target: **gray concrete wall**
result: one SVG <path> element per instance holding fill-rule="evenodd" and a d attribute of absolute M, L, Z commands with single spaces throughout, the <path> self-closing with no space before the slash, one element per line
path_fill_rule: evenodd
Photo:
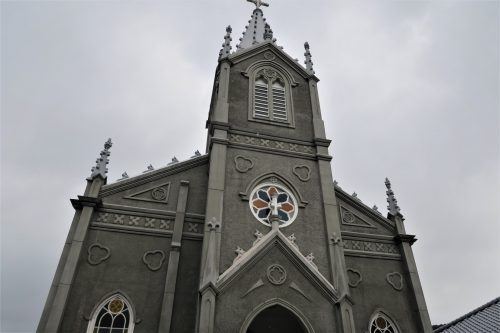
<path fill-rule="evenodd" d="M 316 333 L 330 333 L 337 332 L 335 328 L 336 323 L 333 304 L 316 288 L 279 248 L 273 247 L 261 259 L 250 265 L 218 296 L 216 322 L 217 332 L 239 332 L 247 317 L 254 310 L 264 303 L 279 299 L 300 310 L 301 314 L 312 326 Z M 274 285 L 268 280 L 266 271 L 269 266 L 277 263 L 286 269 L 286 279 L 282 285 Z M 247 294 L 248 290 L 260 279 L 263 285 Z M 304 295 L 289 287 L 292 282 L 303 291 Z"/>

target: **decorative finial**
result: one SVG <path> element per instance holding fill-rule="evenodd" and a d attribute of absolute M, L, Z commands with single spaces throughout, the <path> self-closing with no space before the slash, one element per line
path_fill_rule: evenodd
<path fill-rule="evenodd" d="M 167 164 L 170 165 L 175 164 L 179 162 L 177 158 L 174 156 L 171 161 L 171 162 Z"/>
<path fill-rule="evenodd" d="M 305 42 L 304 45 L 306 52 L 304 53 L 306 61 L 305 59 L 306 70 L 310 73 L 313 74 L 315 73 L 313 69 L 313 63 L 311 59 L 310 47 L 308 42 Z"/>
<path fill-rule="evenodd" d="M 147 166 L 147 170 L 146 170 L 142 173 L 146 173 L 154 170 L 154 166 L 153 168 L 152 164 L 150 164 Z"/>
<path fill-rule="evenodd" d="M 387 177 L 385 180 L 385 184 L 387 188 L 386 195 L 387 193 L 387 199 L 388 205 L 387 207 L 390 214 L 395 216 L 399 214 L 400 215 L 401 215 L 400 211 L 400 207 L 398 206 L 397 201 L 391 187 L 391 183 L 389 179 Z"/>
<path fill-rule="evenodd" d="M 124 172 L 123 174 L 122 172 L 122 178 L 118 179 L 118 181 L 121 181 L 129 178 L 128 174 L 126 173 L 128 172 Z"/>
<path fill-rule="evenodd" d="M 273 32 L 270 26 L 266 22 L 265 27 L 264 36 L 264 40 L 272 40 L 273 38 Z"/>
<path fill-rule="evenodd" d="M 261 0 L 247 0 L 247 1 L 255 4 L 256 5 L 256 9 L 258 9 L 262 6 L 268 7 L 269 5 L 269 4 Z"/>
<path fill-rule="evenodd" d="M 226 27 L 226 34 L 224 38 L 224 43 L 222 44 L 222 48 L 219 54 L 219 59 L 225 58 L 225 57 L 229 56 L 232 48 L 231 43 L 232 39 L 231 37 L 232 29 L 230 25 Z"/>
<path fill-rule="evenodd" d="M 89 179 L 93 179 L 98 176 L 100 176 L 104 179 L 108 178 L 107 177 L 107 171 L 108 173 L 107 165 L 109 162 L 108 158 L 110 155 L 109 149 L 112 147 L 112 143 L 111 139 L 109 139 L 105 142 L 104 146 L 104 150 L 101 151 L 100 156 L 101 157 L 96 160 L 96 166 L 91 169 L 91 175 Z"/>

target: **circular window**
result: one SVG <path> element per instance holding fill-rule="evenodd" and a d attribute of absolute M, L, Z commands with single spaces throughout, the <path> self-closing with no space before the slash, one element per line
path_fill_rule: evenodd
<path fill-rule="evenodd" d="M 270 227 L 269 219 L 273 208 L 276 204 L 280 227 L 285 227 L 291 224 L 296 218 L 298 211 L 297 207 L 298 207 L 296 199 L 290 192 L 280 185 L 274 184 L 261 184 L 252 191 L 249 202 L 252 213 L 260 222 Z"/>

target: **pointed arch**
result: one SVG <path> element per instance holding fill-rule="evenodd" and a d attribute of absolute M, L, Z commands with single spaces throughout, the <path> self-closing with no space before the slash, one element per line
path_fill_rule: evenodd
<path fill-rule="evenodd" d="M 386 311 L 382 309 L 377 309 L 370 318 L 368 325 L 368 333 L 400 333 L 402 332 L 399 327 L 396 323 Z"/>
<path fill-rule="evenodd" d="M 120 291 L 116 291 L 107 294 L 95 305 L 90 318 L 89 324 L 87 329 L 87 333 L 115 332 L 110 328 L 117 329 L 116 332 L 133 333 L 136 317 L 135 309 L 129 297 L 124 293 Z"/>
<path fill-rule="evenodd" d="M 257 316 L 265 310 L 271 307 L 276 306 L 280 306 L 285 309 L 292 313 L 298 320 L 307 333 L 315 333 L 313 327 L 305 315 L 296 307 L 290 303 L 282 299 L 278 298 L 273 298 L 275 299 L 270 299 L 262 303 L 256 307 L 248 314 L 243 323 L 240 329 L 239 333 L 246 333 L 251 324 Z"/>
<path fill-rule="evenodd" d="M 297 199 L 299 208 L 304 208 L 309 203 L 303 197 L 296 186 L 290 181 L 285 178 L 279 174 L 274 172 L 270 172 L 258 176 L 249 182 L 244 192 L 240 192 L 239 194 L 242 200 L 249 201 L 252 190 L 258 185 L 262 183 L 267 182 L 280 184 L 284 186 L 291 191 L 296 198 Z"/>
<path fill-rule="evenodd" d="M 294 119 L 292 90 L 297 84 L 292 75 L 286 68 L 272 61 L 265 60 L 261 60 L 255 62 L 248 67 L 246 71 L 242 72 L 244 76 L 249 77 L 249 103 L 248 120 L 267 123 L 280 126 L 294 127 Z"/>

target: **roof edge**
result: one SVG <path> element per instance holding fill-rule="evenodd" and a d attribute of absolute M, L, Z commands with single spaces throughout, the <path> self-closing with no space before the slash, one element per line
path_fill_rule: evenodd
<path fill-rule="evenodd" d="M 457 324 L 462 321 L 474 315 L 491 306 L 496 303 L 500 302 L 500 297 L 498 297 L 479 307 L 460 317 L 447 324 L 444 325 L 433 331 L 434 333 L 438 333 Z"/>

